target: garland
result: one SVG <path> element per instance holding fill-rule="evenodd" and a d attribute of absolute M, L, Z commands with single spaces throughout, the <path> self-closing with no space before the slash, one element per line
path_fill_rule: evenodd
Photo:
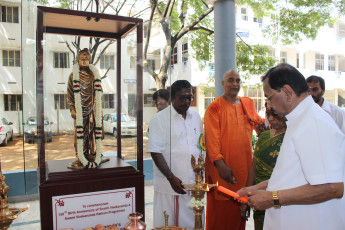
<path fill-rule="evenodd" d="M 96 156 L 94 162 L 91 162 L 84 156 L 83 149 L 84 132 L 83 127 L 83 119 L 81 99 L 80 91 L 81 91 L 80 81 L 79 74 L 79 65 L 75 64 L 73 67 L 73 89 L 75 101 L 76 115 L 77 144 L 78 158 L 85 168 L 95 168 L 99 165 L 101 161 L 102 141 L 102 105 L 101 101 L 102 93 L 102 88 L 100 76 L 98 69 L 94 65 L 88 64 L 90 69 L 94 75 L 95 80 L 94 81 L 94 88 L 96 92 L 95 94 L 96 106 L 96 113 L 95 117 L 96 127 L 95 135 L 96 141 Z"/>
<path fill-rule="evenodd" d="M 205 198 L 204 198 L 200 200 L 198 200 L 193 197 L 190 201 L 189 204 L 189 206 L 194 208 L 195 207 L 202 207 L 206 205 L 206 203 Z"/>

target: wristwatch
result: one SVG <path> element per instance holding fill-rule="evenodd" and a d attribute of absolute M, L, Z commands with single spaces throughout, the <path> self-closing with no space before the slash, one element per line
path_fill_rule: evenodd
<path fill-rule="evenodd" d="M 272 192 L 273 206 L 274 208 L 279 209 L 281 208 L 281 206 L 278 195 L 278 191 L 274 191 Z"/>

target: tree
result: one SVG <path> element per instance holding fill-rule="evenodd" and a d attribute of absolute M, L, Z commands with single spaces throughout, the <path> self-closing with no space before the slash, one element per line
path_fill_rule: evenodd
<path fill-rule="evenodd" d="M 150 14 L 147 26 L 147 36 L 144 42 L 144 53 L 143 62 L 145 70 L 150 73 L 156 83 L 158 89 L 164 88 L 168 79 L 168 72 L 172 50 L 180 39 L 187 37 L 192 48 L 195 52 L 193 57 L 200 61 L 201 66 L 208 61 L 213 61 L 213 18 L 210 16 L 213 11 L 213 6 L 208 5 L 205 0 L 145 0 L 143 4 L 137 4 L 137 0 L 57 0 L 61 7 L 65 8 L 98 12 L 102 13 L 109 9 L 111 9 L 115 15 L 119 15 L 120 11 L 124 11 L 124 7 L 128 11 L 126 15 L 138 17 L 142 16 L 142 12 L 150 9 Z M 272 43 L 280 42 L 283 44 L 288 44 L 301 41 L 304 37 L 314 39 L 317 35 L 318 30 L 323 26 L 334 23 L 340 15 L 344 15 L 345 11 L 345 0 L 340 0 L 237 0 L 235 4 L 242 5 L 248 5 L 253 9 L 257 18 L 271 15 L 271 21 L 266 23 L 263 27 L 263 31 L 266 36 L 272 39 Z M 246 44 L 238 35 L 237 48 L 237 69 L 247 77 L 263 73 L 274 64 L 274 60 L 267 55 L 269 51 L 267 47 L 250 44 Z M 166 43 L 163 50 L 163 58 L 160 66 L 158 72 L 155 72 L 148 63 L 147 56 L 153 25 L 159 26 L 162 30 L 165 37 Z M 108 46 L 115 41 L 107 39 L 89 38 L 89 48 L 92 53 L 93 63 L 96 64 Z M 80 37 L 76 37 L 75 41 L 71 44 L 66 44 L 75 56 L 80 48 Z M 102 43 L 106 44 L 100 52 L 99 56 L 96 57 L 97 50 Z M 42 2 L 47 2 L 47 0 L 36 0 Z M 135 14 L 131 13 L 135 10 Z M 140 10 L 134 8 L 141 8 Z"/>
<path fill-rule="evenodd" d="M 170 0 L 166 1 L 150 0 L 151 10 L 150 18 L 148 22 L 147 33 L 144 49 L 144 57 L 143 61 L 145 70 L 148 71 L 156 82 L 157 89 L 165 88 L 168 77 L 167 73 L 170 65 L 171 54 L 177 42 L 186 35 L 194 31 L 202 31 L 205 36 L 212 34 L 213 30 L 209 29 L 211 19 L 209 16 L 213 10 L 213 6 L 209 6 L 204 0 Z M 152 23 L 159 23 L 165 36 L 166 44 L 164 48 L 164 53 L 161 65 L 157 74 L 149 65 L 147 59 L 148 49 L 152 27 Z M 210 45 L 210 41 L 205 41 L 204 43 L 200 43 L 200 45 L 205 45 L 204 50 L 210 50 L 206 46 Z"/>
<path fill-rule="evenodd" d="M 304 37 L 312 39 L 315 39 L 320 28 L 326 25 L 331 25 L 341 16 L 345 14 L 345 0 L 265 0 L 261 1 L 255 0 L 238 0 L 236 4 L 245 4 L 251 7 L 258 18 L 265 16 L 271 15 L 271 22 L 265 25 L 263 29 L 266 36 L 272 39 L 273 42 L 280 42 L 283 44 L 299 43 Z"/>

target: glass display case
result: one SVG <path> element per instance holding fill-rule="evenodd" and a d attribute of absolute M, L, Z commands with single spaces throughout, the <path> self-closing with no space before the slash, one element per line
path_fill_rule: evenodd
<path fill-rule="evenodd" d="M 29 118 L 28 122 L 34 123 L 37 127 L 37 147 L 39 167 L 39 184 L 41 208 L 41 223 L 42 229 L 50 229 L 57 224 L 57 218 L 53 218 L 56 205 L 62 198 L 55 198 L 65 195 L 82 194 L 128 188 L 133 188 L 134 201 L 132 211 L 144 212 L 143 138 L 143 105 L 142 100 L 143 90 L 142 49 L 143 24 L 142 19 L 37 6 L 36 64 L 36 118 Z M 132 41 L 131 51 L 135 60 L 135 68 L 126 73 L 122 72 L 124 52 L 128 52 L 127 47 L 122 45 L 122 40 L 127 38 Z M 82 70 L 81 57 L 77 54 L 82 52 L 85 47 L 90 51 L 90 61 L 94 67 L 88 66 L 92 73 Z M 132 149 L 136 164 L 130 164 L 124 161 L 124 153 L 128 154 L 125 137 L 132 136 L 130 145 Z M 49 135 L 49 127 L 55 124 L 49 121 L 48 116 L 57 121 L 56 128 L 65 132 L 53 138 Z M 90 168 L 84 169 L 67 168 L 76 158 L 76 151 L 82 166 Z M 88 75 L 94 75 L 95 82 L 87 86 L 89 90 L 83 95 L 80 89 L 85 86 L 90 79 Z M 96 159 L 83 158 L 86 151 L 90 151 L 95 150 Z M 64 155 L 62 148 L 69 153 L 69 159 L 57 159 L 56 154 Z M 60 145 L 58 151 L 48 144 L 52 141 L 59 141 Z M 96 165 L 98 154 L 102 154 L 102 164 Z M 74 119 L 72 109 L 77 110 Z M 70 67 L 74 63 L 71 77 Z M 102 83 L 102 87 L 97 84 L 97 80 Z M 84 160 L 88 161 L 88 166 L 84 165 Z M 81 102 L 81 106 L 78 113 L 78 106 Z M 102 112 L 98 112 L 97 108 L 101 108 Z M 76 64 L 79 56 L 79 66 Z M 82 144 L 85 148 L 78 148 Z M 78 85 L 79 92 L 75 91 Z M 79 143 L 80 137 L 84 139 Z M 84 150 L 84 155 L 79 153 Z M 88 117 L 86 121 L 85 112 Z M 83 119 L 78 121 L 82 115 Z M 126 84 L 130 80 L 130 85 Z M 86 148 L 85 143 L 89 144 Z"/>

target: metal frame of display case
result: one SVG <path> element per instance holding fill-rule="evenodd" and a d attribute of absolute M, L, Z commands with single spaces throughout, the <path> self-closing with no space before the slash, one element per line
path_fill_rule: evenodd
<path fill-rule="evenodd" d="M 38 176 L 40 193 L 41 213 L 41 225 L 42 229 L 52 229 L 51 204 L 51 198 L 52 196 L 105 190 L 123 188 L 132 186 L 136 188 L 136 210 L 144 214 L 144 184 L 143 161 L 143 69 L 142 65 L 143 47 L 143 19 L 88 12 L 38 6 L 37 9 L 37 22 L 36 55 L 37 62 L 36 69 L 36 93 L 37 115 L 37 124 L 38 140 L 37 144 L 38 158 Z M 117 43 L 117 65 L 116 78 L 117 90 L 116 94 L 117 102 L 117 147 L 117 157 L 111 157 L 110 161 L 106 166 L 100 165 L 100 168 L 85 170 L 75 170 L 67 169 L 68 160 L 46 162 L 45 155 L 44 114 L 44 87 L 43 76 L 44 60 L 43 55 L 44 33 L 94 37 L 116 39 Z M 137 63 L 136 67 L 137 77 L 137 148 L 137 170 L 122 160 L 121 145 L 121 38 L 123 38 L 137 28 Z"/>

